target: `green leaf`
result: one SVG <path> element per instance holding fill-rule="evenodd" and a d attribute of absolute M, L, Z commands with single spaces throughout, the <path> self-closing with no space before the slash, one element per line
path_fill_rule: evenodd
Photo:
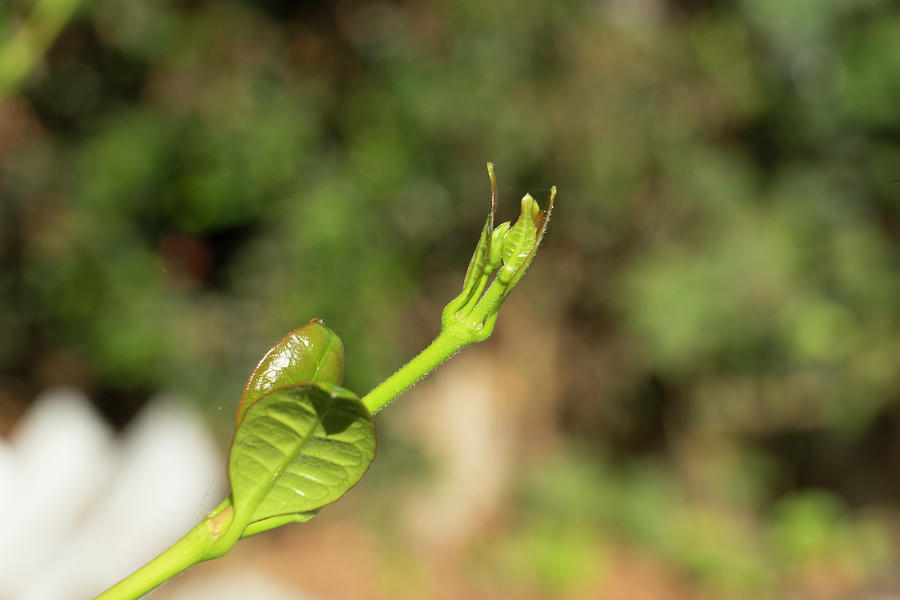
<path fill-rule="evenodd" d="M 235 433 L 229 460 L 229 474 L 236 520 L 250 524 L 273 517 L 313 511 L 339 498 L 361 478 L 374 458 L 375 448 L 375 428 L 372 416 L 355 394 L 340 387 L 319 383 L 305 383 L 275 390 L 261 397 L 247 409 Z"/>
<path fill-rule="evenodd" d="M 536 201 L 527 193 L 521 201 L 521 212 L 519 218 L 506 235 L 504 240 L 503 253 L 503 266 L 498 270 L 497 277 L 501 283 L 508 286 L 504 295 L 504 299 L 524 274 L 535 255 L 548 225 L 556 194 L 555 185 L 551 190 L 547 208 L 542 211 Z"/>
<path fill-rule="evenodd" d="M 274 389 L 304 382 L 320 382 L 336 385 L 341 383 L 343 375 L 343 345 L 339 337 L 318 319 L 313 319 L 309 324 L 289 333 L 266 353 L 252 373 L 244 389 L 237 411 L 235 424 L 237 428 L 248 408 L 261 397 Z"/>
<path fill-rule="evenodd" d="M 530 194 L 526 194 L 521 201 L 521 212 L 518 219 L 505 236 L 502 252 L 503 267 L 498 274 L 504 283 L 508 281 L 530 253 L 535 244 L 536 236 L 535 218 L 540 214 L 537 204 Z"/>
<path fill-rule="evenodd" d="M 467 299 L 471 296 L 479 279 L 483 274 L 490 250 L 492 221 L 492 215 L 489 215 L 483 227 L 482 233 L 466 272 L 463 287 L 463 293 Z"/>

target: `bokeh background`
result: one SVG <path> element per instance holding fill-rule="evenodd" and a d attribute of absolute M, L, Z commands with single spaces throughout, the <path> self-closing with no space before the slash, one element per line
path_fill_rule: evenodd
<path fill-rule="evenodd" d="M 13 440 L 41 394 L 59 388 L 88 397 L 96 415 L 124 437 L 158 394 L 176 395 L 178 409 L 199 413 L 224 454 L 239 392 L 255 361 L 285 332 L 321 316 L 347 347 L 346 386 L 363 394 L 431 340 L 444 303 L 456 294 L 490 199 L 484 161 L 497 164 L 503 220 L 512 219 L 526 190 L 544 202 L 551 185 L 559 185 L 558 203 L 541 251 L 502 312 L 493 338 L 461 354 L 379 416 L 379 456 L 363 483 L 312 522 L 244 541 L 227 558 L 197 568 L 159 591 L 158 598 L 198 597 L 196 584 L 250 571 L 292 598 L 565 598 L 900 598 L 900 6 L 887 0 L 564 0 L 528 2 L 466 0 L 298 2 L 284 0 L 4 0 L 0 13 L 0 433 Z M 142 526 L 139 513 L 119 533 Z M 126 542 L 109 537 L 110 554 Z"/>

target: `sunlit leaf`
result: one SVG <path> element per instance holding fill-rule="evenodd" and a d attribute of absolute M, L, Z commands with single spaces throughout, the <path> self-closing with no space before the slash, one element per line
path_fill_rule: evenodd
<path fill-rule="evenodd" d="M 236 517 L 252 523 L 273 517 L 313 511 L 339 498 L 361 478 L 374 458 L 375 446 L 374 420 L 356 395 L 345 389 L 321 383 L 306 383 L 276 390 L 265 395 L 249 406 L 235 433 L 229 460 L 229 472 Z"/>
<path fill-rule="evenodd" d="M 319 320 L 315 319 L 307 325 L 289 333 L 266 353 L 252 373 L 245 387 L 236 413 L 236 427 L 239 425 L 249 406 L 271 390 L 303 382 L 320 382 L 336 385 L 341 383 L 343 375 L 343 345 L 339 337 Z"/>
<path fill-rule="evenodd" d="M 534 257 L 545 233 L 553 207 L 556 194 L 555 185 L 551 190 L 547 206 L 544 210 L 540 210 L 537 202 L 528 194 L 522 200 L 520 217 L 507 234 L 504 241 L 503 256 L 504 265 L 498 272 L 498 278 L 508 283 L 505 298 L 524 274 Z"/>

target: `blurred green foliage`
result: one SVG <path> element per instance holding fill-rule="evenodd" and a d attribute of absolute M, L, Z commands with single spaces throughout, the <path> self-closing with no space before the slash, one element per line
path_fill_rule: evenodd
<path fill-rule="evenodd" d="M 565 355 L 559 364 L 558 422 L 563 433 L 594 448 L 551 467 L 524 505 L 528 523 L 499 555 L 504 568 L 561 593 L 585 577 L 579 556 L 603 557 L 609 536 L 629 539 L 722 591 L 771 594 L 816 560 L 877 579 L 900 553 L 885 542 L 886 521 L 859 511 L 900 501 L 900 8 L 887 0 L 683 2 L 679 1 L 514 3 L 466 0 L 401 3 L 357 0 L 334 3 L 86 0 L 25 81 L 0 101 L 0 381 L 3 395 L 26 398 L 46 383 L 65 381 L 90 388 L 120 420 L 152 390 L 180 389 L 231 416 L 241 385 L 258 357 L 285 332 L 319 315 L 346 341 L 348 387 L 364 392 L 437 331 L 434 307 L 454 294 L 487 204 L 484 160 L 495 161 L 507 208 L 526 189 L 540 197 L 555 182 L 561 197 L 528 301 L 555 318 Z M 32 3 L 18 0 L 0 6 L 0 46 L 12 39 Z M 552 538 L 553 551 L 524 550 Z"/>
<path fill-rule="evenodd" d="M 748 513 L 737 505 L 700 496 L 674 473 L 646 460 L 613 461 L 579 447 L 568 447 L 539 461 L 522 481 L 519 519 L 523 525 L 498 548 L 485 549 L 485 556 L 501 557 L 490 563 L 500 574 L 519 581 L 534 577 L 538 586 L 556 593 L 570 592 L 578 584 L 609 575 L 608 547 L 628 542 L 665 559 L 718 595 L 730 597 L 780 597 L 779 590 L 825 572 L 837 589 L 871 580 L 892 567 L 890 540 L 881 520 L 865 514 L 853 515 L 838 497 L 818 489 L 787 494 L 766 511 Z M 519 563 L 503 563 L 510 550 Z M 539 539 L 540 550 L 529 547 L 529 540 Z"/>

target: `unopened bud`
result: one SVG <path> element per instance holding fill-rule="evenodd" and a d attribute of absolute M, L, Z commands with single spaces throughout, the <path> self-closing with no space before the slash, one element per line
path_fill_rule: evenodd
<path fill-rule="evenodd" d="M 537 222 L 540 212 L 538 204 L 530 194 L 526 194 L 521 201 L 521 212 L 519 218 L 506 235 L 502 250 L 502 266 L 498 272 L 497 276 L 500 281 L 505 284 L 510 282 L 517 271 L 528 263 L 538 243 L 541 231 Z"/>
<path fill-rule="evenodd" d="M 511 226 L 510 222 L 505 222 L 494 228 L 491 237 L 491 241 L 488 259 L 485 267 L 485 271 L 490 273 L 496 270 L 500 265 L 502 261 L 502 255 L 505 239 L 509 231 Z"/>

